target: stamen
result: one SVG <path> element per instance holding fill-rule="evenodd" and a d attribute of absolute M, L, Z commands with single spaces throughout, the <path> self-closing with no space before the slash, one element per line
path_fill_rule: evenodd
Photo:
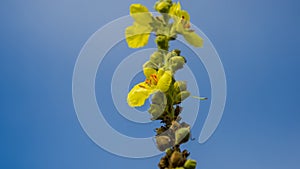
<path fill-rule="evenodd" d="M 153 80 L 157 83 L 158 81 L 158 79 L 156 74 L 152 74 L 151 76 Z"/>
<path fill-rule="evenodd" d="M 146 87 L 142 85 L 139 85 L 139 87 L 146 89 Z"/>

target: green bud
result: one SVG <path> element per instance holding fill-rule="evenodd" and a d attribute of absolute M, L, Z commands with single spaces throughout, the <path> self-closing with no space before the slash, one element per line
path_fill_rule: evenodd
<path fill-rule="evenodd" d="M 172 155 L 173 151 L 171 148 L 167 148 L 165 151 L 167 156 L 170 157 Z"/>
<path fill-rule="evenodd" d="M 183 167 L 177 167 L 174 169 L 186 169 Z"/>
<path fill-rule="evenodd" d="M 182 68 L 183 68 L 183 66 L 186 62 L 184 58 L 185 57 L 179 56 L 175 56 L 171 58 L 170 57 L 169 63 L 171 66 L 171 68 L 174 72 Z"/>
<path fill-rule="evenodd" d="M 175 49 L 170 52 L 174 55 L 172 56 L 180 56 L 181 52 L 179 49 Z"/>
<path fill-rule="evenodd" d="M 148 112 L 152 115 L 152 120 L 156 120 L 158 118 L 163 114 L 164 110 L 164 106 L 156 104 L 151 104 L 149 110 L 148 108 Z"/>
<path fill-rule="evenodd" d="M 187 86 L 186 81 L 177 81 L 174 83 L 174 87 L 176 91 L 177 93 L 178 91 L 178 93 L 182 91 L 186 91 L 187 90 Z"/>
<path fill-rule="evenodd" d="M 153 53 L 150 57 L 150 61 L 155 64 L 158 65 L 162 65 L 164 61 L 164 57 L 162 53 L 161 55 L 161 53 L 157 51 Z"/>
<path fill-rule="evenodd" d="M 155 92 L 152 96 L 152 99 L 151 100 L 153 104 L 164 105 L 168 104 L 167 103 L 167 99 L 164 93 L 160 91 Z"/>
<path fill-rule="evenodd" d="M 189 159 L 185 162 L 184 167 L 184 169 L 195 169 L 196 167 L 197 162 L 194 160 Z"/>
<path fill-rule="evenodd" d="M 169 10 L 171 6 L 171 3 L 167 1 L 160 1 L 156 2 L 154 7 L 156 11 L 163 13 L 167 13 Z"/>
<path fill-rule="evenodd" d="M 172 146 L 171 141 L 171 139 L 167 136 L 157 136 L 155 137 L 156 139 L 157 148 L 161 151 L 165 151 L 166 149 L 171 147 Z"/>
<path fill-rule="evenodd" d="M 168 49 L 168 38 L 164 35 L 158 35 L 156 38 L 156 42 L 158 46 L 159 49 L 164 49 L 164 50 Z"/>
<path fill-rule="evenodd" d="M 190 96 L 190 92 L 186 91 L 184 91 L 180 92 L 180 93 L 176 95 L 175 102 L 178 103 L 182 102 L 184 100 Z"/>
<path fill-rule="evenodd" d="M 178 145 L 184 143 L 188 141 L 190 137 L 190 127 L 183 127 L 185 128 L 181 128 L 177 130 L 176 129 L 175 136 L 175 145 Z"/>

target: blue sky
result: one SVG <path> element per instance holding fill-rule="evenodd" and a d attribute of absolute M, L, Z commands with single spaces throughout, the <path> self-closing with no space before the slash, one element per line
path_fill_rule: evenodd
<path fill-rule="evenodd" d="M 103 150 L 91 141 L 81 127 L 77 119 L 72 100 L 72 74 L 77 57 L 84 44 L 92 34 L 107 23 L 127 14 L 130 3 L 141 3 L 151 9 L 154 1 L 129 0 L 121 1 L 80 1 L 74 0 L 48 1 L 44 0 L 36 1 L 29 0 L 25 1 L 10 0 L 0 2 L 0 32 L 1 38 L 0 65 L 0 110 L 1 114 L 0 127 L 1 134 L 0 145 L 1 154 L 0 167 L 22 169 L 56 169 L 71 168 L 75 169 L 118 168 L 155 168 L 160 157 L 141 159 L 132 159 L 120 157 Z M 300 45 L 300 3 L 294 0 L 278 1 L 264 0 L 240 1 L 236 0 L 224 1 L 182 1 L 182 7 L 190 12 L 192 23 L 196 25 L 208 36 L 218 51 L 226 72 L 228 89 L 226 108 L 220 125 L 209 141 L 201 145 L 194 141 L 184 146 L 191 151 L 191 157 L 198 161 L 198 168 L 209 169 L 266 169 L 299 168 L 300 143 L 300 112 L 298 105 L 300 94 L 299 65 Z M 149 127 L 134 123 L 120 117 L 112 105 L 109 92 L 104 92 L 104 99 L 101 91 L 109 89 L 96 88 L 103 108 L 113 112 L 104 115 L 113 127 L 124 134 L 135 136 L 151 135 L 155 125 Z M 109 80 L 114 64 L 122 60 L 124 53 L 128 54 L 135 51 L 127 48 L 122 41 L 118 47 L 123 50 L 116 50 L 109 53 L 106 60 L 108 66 L 101 69 L 103 78 Z M 201 85 L 201 93 L 209 95 L 209 83 L 204 68 L 200 65 L 198 80 Z M 197 121 L 197 125 L 192 131 L 197 138 L 205 118 L 209 103 L 204 103 Z M 104 83 L 98 75 L 95 84 Z"/>

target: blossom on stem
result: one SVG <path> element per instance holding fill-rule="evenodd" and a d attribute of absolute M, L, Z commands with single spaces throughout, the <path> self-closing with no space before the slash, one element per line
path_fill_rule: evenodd
<path fill-rule="evenodd" d="M 153 19 L 152 15 L 145 6 L 144 6 L 140 4 L 132 4 L 130 7 L 130 14 L 134 21 L 133 25 L 130 26 L 126 28 L 125 33 L 126 40 L 129 47 L 134 48 L 139 48 L 145 46 L 148 42 L 150 35 L 150 34 L 153 29 L 151 25 L 150 25 Z"/>
<path fill-rule="evenodd" d="M 145 101 L 150 97 L 150 95 L 157 91 L 166 92 L 169 88 L 171 84 L 173 76 L 171 72 L 169 71 L 164 71 L 163 69 L 159 69 L 157 72 L 155 69 L 149 68 L 144 68 L 144 73 L 146 77 L 146 80 L 134 86 L 128 94 L 127 99 L 128 105 L 132 107 L 136 107 L 144 105 Z"/>
<path fill-rule="evenodd" d="M 203 45 L 203 39 L 192 30 L 190 28 L 190 16 L 187 11 L 183 10 L 181 10 L 181 6 L 179 2 L 177 3 L 175 3 L 170 7 L 169 14 L 173 19 L 174 21 L 173 27 L 173 31 L 182 35 L 184 35 L 183 36 L 187 42 L 196 47 L 202 47 Z"/>

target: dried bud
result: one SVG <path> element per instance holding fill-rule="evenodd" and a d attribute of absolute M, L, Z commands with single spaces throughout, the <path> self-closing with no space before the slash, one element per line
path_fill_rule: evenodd
<path fill-rule="evenodd" d="M 196 167 L 197 162 L 194 160 L 189 159 L 185 162 L 184 167 L 186 169 L 195 169 Z"/>
<path fill-rule="evenodd" d="M 171 156 L 170 161 L 171 168 L 179 167 L 184 164 L 182 164 L 184 159 L 183 158 L 181 153 L 177 151 L 174 151 Z"/>
<path fill-rule="evenodd" d="M 158 165 L 160 169 L 164 169 L 168 167 L 168 159 L 166 157 L 162 157 Z"/>
<path fill-rule="evenodd" d="M 165 151 L 168 147 L 169 149 L 172 145 L 171 140 L 168 136 L 156 136 L 156 140 L 157 148 L 161 151 Z"/>
<path fill-rule="evenodd" d="M 156 132 L 158 136 L 159 135 L 166 131 L 167 129 L 165 127 L 161 126 L 160 128 L 156 128 Z"/>
<path fill-rule="evenodd" d="M 174 151 L 170 148 L 169 148 L 165 150 L 166 154 L 167 157 L 171 157 L 171 156 L 173 152 Z"/>
<path fill-rule="evenodd" d="M 171 130 L 176 131 L 180 126 L 180 124 L 176 121 L 172 121 L 172 125 L 170 127 Z"/>
<path fill-rule="evenodd" d="M 188 141 L 190 137 L 190 127 L 186 127 L 178 129 L 175 133 L 175 145 L 178 145 L 184 143 Z"/>

